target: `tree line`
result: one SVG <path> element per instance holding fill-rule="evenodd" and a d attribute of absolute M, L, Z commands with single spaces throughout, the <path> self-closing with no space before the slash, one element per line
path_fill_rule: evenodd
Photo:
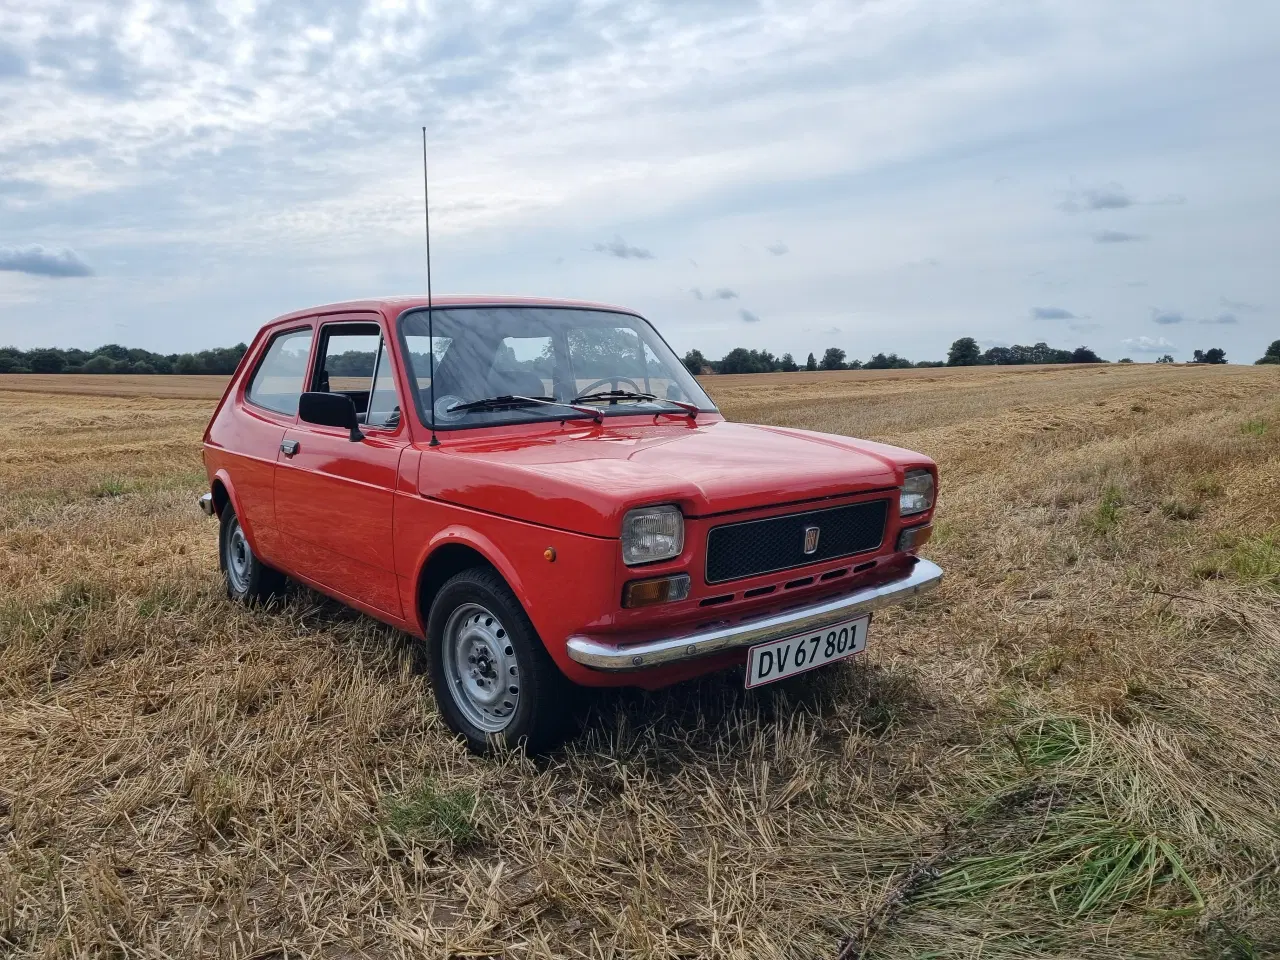
<path fill-rule="evenodd" d="M 1066 349 L 1052 348 L 1042 341 L 1032 345 L 993 346 L 984 351 L 973 337 L 963 337 L 952 343 L 946 360 L 913 362 L 894 353 L 877 353 L 868 360 L 848 359 L 846 351 L 837 347 L 828 347 L 820 359 L 811 352 L 803 364 L 798 363 L 790 352 L 779 357 L 767 350 L 735 348 L 719 360 L 709 360 L 699 349 L 690 350 L 683 359 L 685 367 L 694 374 L 723 374 L 874 369 L 895 369 L 952 366 L 1109 363 L 1088 346 Z M 1217 347 L 1206 350 L 1194 350 L 1192 364 L 1223 364 L 1227 362 L 1225 351 Z M 1280 339 L 1272 344 L 1257 364 L 1280 364 Z M 1176 361 L 1171 354 L 1164 354 L 1155 362 L 1170 365 Z M 1127 357 L 1117 362 L 1125 364 L 1134 362 Z"/>
<path fill-rule="evenodd" d="M 231 375 L 248 348 L 244 342 L 231 347 L 217 348 L 198 352 L 164 355 L 138 348 L 128 348 L 115 344 L 107 344 L 90 351 L 77 349 L 45 348 L 23 351 L 13 347 L 0 347 L 0 373 L 29 373 L 48 374 L 71 373 L 100 374 L 126 374 Z"/>
<path fill-rule="evenodd" d="M 697 349 L 690 350 L 683 359 L 685 367 L 695 374 L 718 373 L 727 374 L 831 370 L 892 369 L 954 366 L 1089 363 L 1107 362 L 1085 345 L 1071 350 L 1051 348 L 1044 341 L 1033 345 L 996 346 L 982 351 L 974 338 L 966 337 L 953 341 L 946 360 L 913 362 L 894 353 L 877 353 L 867 360 L 847 359 L 846 351 L 836 346 L 827 348 L 820 359 L 810 352 L 802 365 L 788 352 L 779 357 L 767 350 L 735 348 L 719 360 L 709 360 Z M 108 344 L 92 350 L 45 348 L 23 351 L 13 347 L 0 347 L 0 373 L 177 374 L 231 375 L 248 347 L 240 342 L 234 346 L 189 353 L 160 355 L 144 349 Z M 1194 351 L 1192 363 L 1221 364 L 1228 362 L 1221 347 Z M 1275 340 L 1255 364 L 1280 364 L 1280 340 Z M 363 369 L 372 364 L 372 355 L 353 355 L 338 362 Z M 1171 354 L 1164 354 L 1156 363 L 1175 363 Z M 347 374 L 345 369 L 331 373 Z M 1132 362 L 1128 357 L 1118 362 Z"/>
<path fill-rule="evenodd" d="M 877 353 L 865 361 L 847 358 L 846 351 L 838 347 L 828 347 L 820 359 L 810 352 L 802 365 L 789 352 L 778 358 L 768 350 L 735 348 L 719 360 L 709 360 L 698 350 L 691 350 L 684 357 L 684 365 L 693 373 L 749 373 L 875 369 L 896 369 L 995 364 L 1072 363 L 1096 363 L 1107 362 L 1085 345 L 1072 350 L 1055 349 L 1042 342 L 1031 346 L 994 347 L 983 352 L 974 338 L 966 337 L 953 342 L 946 360 L 925 360 L 913 362 L 894 353 Z"/>

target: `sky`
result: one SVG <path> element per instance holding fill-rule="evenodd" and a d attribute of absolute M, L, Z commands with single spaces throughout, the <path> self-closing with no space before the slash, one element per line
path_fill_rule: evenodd
<path fill-rule="evenodd" d="M 737 345 L 803 356 L 835 345 L 864 360 L 876 351 L 937 360 L 962 335 L 989 346 L 1040 341 L 1143 361 L 1220 346 L 1234 362 L 1253 362 L 1280 333 L 1280 5 L 1271 0 L 842 0 L 513 0 L 464 3 L 399 0 L 6 0 L 0 7 L 0 345 L 91 348 L 110 341 L 169 353 L 237 343 L 280 313 L 340 299 L 425 292 L 421 127 L 428 128 L 434 292 L 563 296 L 623 304 L 647 315 L 675 348 L 718 357 Z"/>

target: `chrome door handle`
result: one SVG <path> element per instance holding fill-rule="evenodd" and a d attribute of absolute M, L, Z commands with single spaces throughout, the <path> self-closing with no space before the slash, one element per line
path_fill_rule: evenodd
<path fill-rule="evenodd" d="M 280 449 L 284 454 L 286 458 L 291 458 L 297 453 L 300 448 L 299 442 L 295 440 L 285 440 L 280 444 Z"/>

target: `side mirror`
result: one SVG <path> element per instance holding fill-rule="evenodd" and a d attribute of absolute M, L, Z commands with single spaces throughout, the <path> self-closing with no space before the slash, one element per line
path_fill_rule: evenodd
<path fill-rule="evenodd" d="M 357 442 L 363 440 L 364 436 L 360 430 L 354 402 L 348 397 L 342 394 L 319 392 L 306 392 L 301 395 L 299 406 L 299 416 L 301 420 L 313 424 L 337 427 L 350 430 L 350 441 Z"/>

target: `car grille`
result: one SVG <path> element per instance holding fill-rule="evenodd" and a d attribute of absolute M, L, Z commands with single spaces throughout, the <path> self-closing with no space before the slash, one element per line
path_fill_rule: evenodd
<path fill-rule="evenodd" d="M 883 539 L 889 504 L 889 500 L 878 500 L 850 505 L 718 526 L 709 531 L 706 564 L 706 582 L 717 583 L 808 565 L 872 550 L 880 546 Z M 817 549 L 808 555 L 804 551 L 806 528 L 817 526 L 820 530 Z"/>

